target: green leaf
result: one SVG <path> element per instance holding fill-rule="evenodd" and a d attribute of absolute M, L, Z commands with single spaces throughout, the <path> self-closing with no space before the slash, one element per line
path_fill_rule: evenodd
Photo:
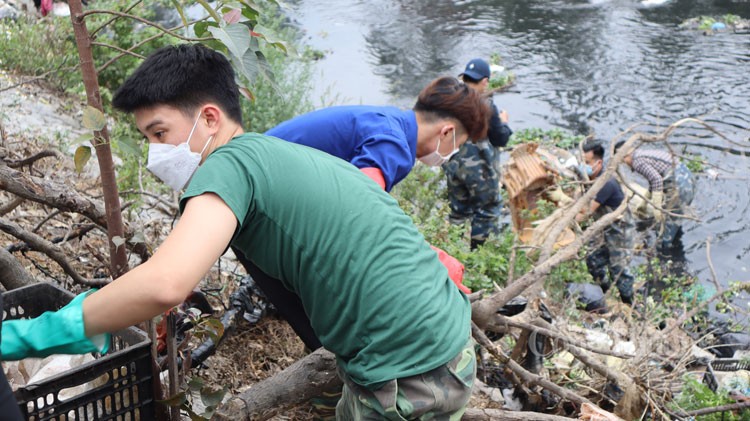
<path fill-rule="evenodd" d="M 81 173 L 85 165 L 89 160 L 91 156 L 91 148 L 87 146 L 79 146 L 76 150 L 74 158 L 75 168 L 77 173 Z"/>
<path fill-rule="evenodd" d="M 202 38 L 207 36 L 208 28 L 210 26 L 215 26 L 215 24 L 211 22 L 202 21 L 194 24 L 193 29 L 196 36 L 197 37 Z"/>
<path fill-rule="evenodd" d="M 201 390 L 201 398 L 206 407 L 214 407 L 219 404 L 222 400 L 227 391 L 227 387 L 225 386 L 218 390 L 213 391 L 206 389 Z"/>
<path fill-rule="evenodd" d="M 242 15 L 246 18 L 253 22 L 256 22 L 258 17 L 259 17 L 259 12 L 256 10 L 251 8 L 245 7 L 242 10 Z"/>
<path fill-rule="evenodd" d="M 139 243 L 145 243 L 145 237 L 143 232 L 139 231 L 135 232 L 133 236 L 129 239 L 129 242 L 134 244 Z"/>
<path fill-rule="evenodd" d="M 216 340 L 224 334 L 224 327 L 220 320 L 215 318 L 210 318 L 206 320 L 207 327 L 210 331 L 214 332 L 217 336 Z"/>
<path fill-rule="evenodd" d="M 254 83 L 260 71 L 260 64 L 255 51 L 249 50 L 240 58 L 233 57 L 233 62 L 239 73 L 240 73 L 252 83 Z"/>
<path fill-rule="evenodd" d="M 272 68 L 265 56 L 261 51 L 256 51 L 256 56 L 258 61 L 259 67 L 263 74 L 270 82 L 274 83 L 275 81 Z M 273 88 L 276 88 L 275 84 Z"/>
<path fill-rule="evenodd" d="M 124 244 L 125 244 L 126 240 L 122 237 L 118 236 L 116 236 L 112 238 L 112 240 L 113 244 L 118 248 Z"/>
<path fill-rule="evenodd" d="M 185 392 L 180 392 L 175 395 L 164 400 L 157 400 L 157 402 L 164 404 L 171 407 L 180 406 L 187 401 L 187 398 Z"/>
<path fill-rule="evenodd" d="M 94 138 L 93 134 L 88 133 L 80 136 L 74 141 L 73 140 L 73 144 L 80 144 L 88 142 L 91 142 Z"/>
<path fill-rule="evenodd" d="M 238 23 L 236 24 L 231 24 L 221 28 L 209 27 L 208 30 L 214 37 L 225 45 L 232 56 L 239 58 L 244 58 L 250 46 L 250 34 L 246 26 Z"/>
<path fill-rule="evenodd" d="M 132 138 L 126 137 L 117 139 L 117 144 L 121 152 L 126 155 L 131 156 L 140 157 L 142 152 L 140 145 L 138 141 Z"/>
<path fill-rule="evenodd" d="M 191 390 L 198 391 L 202 389 L 205 385 L 205 384 L 204 380 L 200 377 L 195 376 L 197 377 L 192 377 L 188 382 L 188 388 Z"/>
<path fill-rule="evenodd" d="M 97 131 L 101 131 L 105 127 L 106 123 L 106 119 L 103 113 L 99 110 L 89 105 L 86 108 L 83 113 L 83 123 L 84 127 L 90 130 Z"/>
<path fill-rule="evenodd" d="M 296 52 L 292 46 L 284 40 L 275 36 L 272 30 L 261 25 L 256 25 L 253 32 L 262 38 L 270 45 L 282 51 L 286 54 L 296 55 Z"/>

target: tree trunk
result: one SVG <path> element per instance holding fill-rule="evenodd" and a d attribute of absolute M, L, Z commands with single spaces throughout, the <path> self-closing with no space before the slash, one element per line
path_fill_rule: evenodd
<path fill-rule="evenodd" d="M 107 231 L 110 255 L 110 270 L 113 280 L 128 271 L 128 265 L 125 247 L 116 245 L 112 238 L 118 237 L 125 238 L 121 211 L 121 207 L 116 180 L 115 170 L 111 152 L 109 135 L 106 124 L 101 131 L 95 132 L 93 142 L 99 163 L 107 223 Z M 96 69 L 94 65 L 90 38 L 82 14 L 83 10 L 81 0 L 68 0 L 71 16 L 81 67 L 81 71 L 89 105 L 103 112 Z"/>

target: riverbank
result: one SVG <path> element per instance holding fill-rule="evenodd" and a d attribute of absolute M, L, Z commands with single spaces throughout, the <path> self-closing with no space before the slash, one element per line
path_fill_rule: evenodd
<path fill-rule="evenodd" d="M 654 326 L 642 327 L 651 322 L 651 319 L 645 316 L 636 320 L 636 323 L 631 323 L 631 318 L 639 316 L 640 309 L 636 312 L 630 312 L 625 308 L 612 303 L 613 312 L 605 317 L 575 311 L 575 301 L 565 302 L 565 306 L 556 307 L 553 309 L 555 317 L 554 321 L 556 329 L 564 330 L 568 327 L 582 327 L 581 337 L 577 339 L 576 343 L 585 344 L 589 342 L 586 335 L 589 331 L 601 334 L 612 339 L 613 345 L 615 337 L 622 343 L 636 341 L 649 347 L 653 347 L 654 337 L 658 337 L 660 329 Z M 597 394 L 598 387 L 606 376 L 602 377 L 601 373 L 595 374 L 587 368 L 592 366 L 584 363 L 576 366 L 545 367 L 545 373 L 557 383 L 566 385 L 585 396 L 591 396 L 598 400 L 602 399 L 603 405 L 607 403 L 606 399 L 614 399 L 613 395 L 602 398 L 601 393 Z M 650 348 L 643 348 L 648 351 L 642 355 L 643 359 L 632 363 L 625 362 L 626 368 L 621 369 L 633 378 L 638 378 L 642 385 L 648 390 L 649 381 L 654 379 L 651 375 L 665 377 L 668 369 L 671 374 L 674 384 L 678 386 L 683 379 L 679 376 L 684 373 L 686 368 L 679 360 L 677 370 L 673 364 L 667 366 L 662 363 L 666 361 L 672 362 L 673 355 L 652 353 Z M 232 356 L 239 360 L 240 355 L 243 356 L 236 370 L 230 369 L 241 381 L 244 374 L 241 370 L 253 365 L 255 361 L 261 360 L 274 370 L 279 369 L 283 364 L 275 360 L 269 362 L 263 359 L 265 355 L 261 356 L 259 352 L 265 352 L 265 348 L 258 350 L 258 354 L 247 355 L 247 347 L 242 346 L 242 339 L 229 352 L 233 352 Z M 496 263 L 513 253 L 512 248 L 507 248 L 502 252 L 498 252 L 490 247 L 486 247 L 474 253 L 470 261 L 477 264 L 469 269 L 477 271 L 476 267 L 483 263 Z M 499 344 L 503 351 L 510 354 L 516 348 L 520 332 L 516 330 L 506 336 L 506 341 Z M 691 339 L 685 339 L 685 335 L 679 335 L 678 347 L 666 350 L 680 350 L 680 357 L 685 355 L 683 346 L 689 345 Z M 426 189 L 420 178 L 412 178 L 417 188 L 422 189 L 425 195 L 437 196 L 434 190 Z M 680 302 L 683 312 L 687 308 L 695 308 L 696 301 L 684 300 Z M 284 363 L 299 356 L 295 353 L 292 357 L 283 355 L 276 355 L 267 358 L 278 358 Z M 565 273 L 560 277 L 565 277 L 575 270 L 576 274 L 584 273 L 579 267 Z M 604 337 L 602 342 L 597 342 L 597 345 L 610 346 L 610 341 Z M 435 222 L 432 228 L 438 227 L 445 222 L 441 215 L 440 220 Z M 508 277 L 493 277 L 490 281 L 501 282 Z M 162 220 L 159 225 L 166 228 L 169 224 L 169 220 Z M 610 326 L 617 324 L 619 328 L 610 332 Z M 538 388 L 533 392 L 540 396 L 544 396 Z M 432 212 L 439 207 L 431 206 L 428 211 Z M 675 310 L 670 316 L 682 313 Z M 424 230 L 434 235 L 435 230 Z M 260 348 L 268 347 L 261 341 Z M 75 179 L 75 175 L 69 173 L 71 179 Z M 513 275 L 521 275 L 525 272 L 521 271 Z M 218 364 L 226 364 L 228 361 L 222 361 Z M 417 171 L 413 177 L 421 175 Z M 600 357 L 596 357 L 593 362 L 598 361 Z M 271 342 L 274 338 L 265 338 Z M 445 202 L 440 205 L 445 209 Z M 96 179 L 90 180 L 94 185 Z M 675 322 L 674 317 L 669 322 Z M 670 400 L 675 396 L 669 395 Z M 408 197 L 413 201 L 415 197 Z M 73 259 L 80 259 L 74 255 Z M 602 365 L 595 365 L 601 369 Z M 440 232 L 441 236 L 447 233 Z M 265 370 L 266 364 L 261 367 Z M 282 346 L 282 350 L 288 347 Z M 466 252 L 471 255 L 471 251 Z M 505 263 L 507 269 L 507 259 Z M 566 360 L 569 355 L 565 355 Z M 651 343 L 646 342 L 650 339 Z M 587 377 L 583 377 L 584 373 Z"/>

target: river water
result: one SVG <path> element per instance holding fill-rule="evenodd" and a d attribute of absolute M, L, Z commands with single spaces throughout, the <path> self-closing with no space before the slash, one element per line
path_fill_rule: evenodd
<path fill-rule="evenodd" d="M 720 33 L 709 35 L 677 27 L 683 20 L 702 15 L 720 16 L 730 13 L 750 20 L 750 0 L 676 0 L 647 5 L 634 0 L 549 1 L 521 0 L 432 0 L 298 0 L 291 3 L 289 13 L 305 33 L 304 42 L 327 53 L 316 65 L 316 97 L 334 98 L 337 104 L 387 104 L 410 108 L 419 90 L 435 77 L 459 74 L 468 60 L 497 53 L 503 57 L 503 65 L 517 76 L 515 91 L 495 96 L 497 106 L 508 110 L 513 129 L 532 127 L 568 129 L 578 134 L 596 133 L 597 137 L 608 140 L 635 124 L 644 123 L 643 131 L 655 132 L 684 117 L 700 117 L 730 139 L 732 143 L 693 123 L 676 132 L 670 141 L 709 162 L 707 174 L 698 176 L 695 215 L 701 220 L 684 222 L 684 255 L 688 269 L 706 285 L 713 285 L 707 250 L 707 239 L 717 279 L 724 285 L 733 281 L 750 282 L 750 157 L 722 151 L 725 147 L 750 154 L 750 33 Z M 734 301 L 744 312 L 750 311 L 750 296 L 743 294 Z"/>

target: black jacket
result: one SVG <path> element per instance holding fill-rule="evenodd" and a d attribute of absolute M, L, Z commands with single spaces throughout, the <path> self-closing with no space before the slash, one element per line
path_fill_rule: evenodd
<path fill-rule="evenodd" d="M 496 147 L 502 147 L 506 146 L 513 132 L 508 125 L 500 120 L 498 108 L 490 98 L 490 104 L 492 112 L 489 124 L 488 133 L 488 139 L 491 144 Z"/>

